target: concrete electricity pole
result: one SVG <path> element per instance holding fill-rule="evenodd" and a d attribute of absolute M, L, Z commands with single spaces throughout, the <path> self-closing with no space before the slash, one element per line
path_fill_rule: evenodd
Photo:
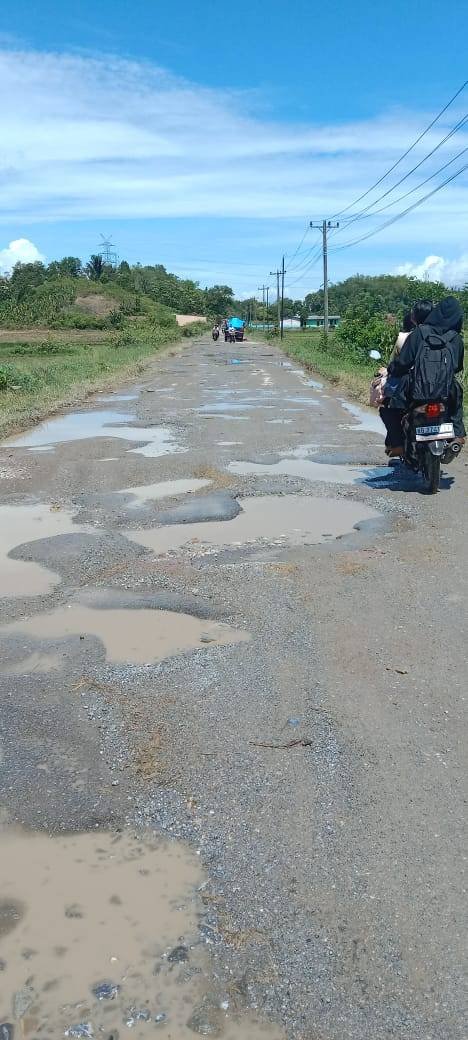
<path fill-rule="evenodd" d="M 265 329 L 265 294 L 266 292 L 267 307 L 268 305 L 268 298 L 269 286 L 263 285 L 260 287 L 258 287 L 258 291 L 262 291 L 263 315 L 262 322 L 262 326 L 263 332 Z"/>
<path fill-rule="evenodd" d="M 280 329 L 281 317 L 281 311 L 280 288 L 280 278 L 281 272 L 278 268 L 275 272 L 270 272 L 270 276 L 276 277 L 277 287 L 277 318 L 278 330 Z"/>
<path fill-rule="evenodd" d="M 329 330 L 328 299 L 328 249 L 327 236 L 330 229 L 339 228 L 339 223 L 334 223 L 324 220 L 321 222 L 310 221 L 310 227 L 316 229 L 321 229 L 323 238 L 323 274 L 324 296 L 324 330 L 326 336 Z"/>
<path fill-rule="evenodd" d="M 281 275 L 281 298 L 280 321 L 280 337 L 282 341 L 284 332 L 284 299 L 285 277 L 285 259 L 284 254 L 282 258 Z"/>

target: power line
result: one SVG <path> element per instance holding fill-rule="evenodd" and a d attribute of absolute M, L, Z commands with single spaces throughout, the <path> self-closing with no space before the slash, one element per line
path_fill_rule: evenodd
<path fill-rule="evenodd" d="M 435 117 L 417 138 L 388 170 L 369 188 L 350 204 L 338 212 L 332 215 L 334 219 L 347 212 L 355 206 L 366 197 L 377 187 L 392 173 L 420 142 L 468 85 L 467 79 Z"/>
<path fill-rule="evenodd" d="M 439 185 L 438 185 L 431 191 L 401 212 L 380 226 L 380 227 L 369 232 L 357 239 L 331 248 L 333 252 L 342 250 L 358 244 L 375 235 L 399 220 L 418 207 L 424 202 L 458 177 L 468 168 L 468 162 L 466 164 Z"/>
<path fill-rule="evenodd" d="M 298 246 L 295 251 L 292 255 L 290 259 L 290 264 L 298 254 L 301 248 L 310 229 L 309 223 L 307 225 L 305 231 L 301 240 L 300 241 Z M 286 258 L 289 254 L 285 254 Z"/>
<path fill-rule="evenodd" d="M 293 281 L 289 283 L 288 288 L 292 288 L 296 284 L 300 283 L 307 272 L 312 269 L 321 257 L 322 251 L 321 246 L 315 248 L 314 254 L 301 271 L 298 278 Z M 289 272 L 289 268 L 286 270 Z"/>
<path fill-rule="evenodd" d="M 421 159 L 416 165 L 376 199 L 361 211 L 353 216 L 346 224 L 346 228 L 358 220 L 362 219 L 376 204 L 389 195 L 423 165 L 444 144 L 460 129 L 468 123 L 468 115 L 465 115 L 428 154 Z M 436 176 L 438 171 L 431 176 Z"/>
<path fill-rule="evenodd" d="M 393 206 L 402 201 L 431 181 L 435 177 L 441 173 L 468 151 L 468 147 L 464 147 L 460 152 L 441 167 L 411 189 L 392 201 L 368 215 L 369 219 L 379 214 L 379 213 L 387 211 L 389 207 Z"/>

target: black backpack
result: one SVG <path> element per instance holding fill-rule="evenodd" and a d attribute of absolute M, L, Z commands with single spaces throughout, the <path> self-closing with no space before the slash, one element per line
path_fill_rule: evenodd
<path fill-rule="evenodd" d="M 419 330 L 422 341 L 415 359 L 412 375 L 412 396 L 414 401 L 424 402 L 445 401 L 449 398 L 455 376 L 459 334 L 452 330 L 445 332 L 439 332 L 434 328 L 428 325 L 420 325 Z"/>

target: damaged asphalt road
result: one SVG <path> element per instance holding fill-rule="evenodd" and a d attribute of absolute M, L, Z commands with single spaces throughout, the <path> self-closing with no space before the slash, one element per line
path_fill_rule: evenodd
<path fill-rule="evenodd" d="M 181 923 L 169 922 L 158 950 L 161 1001 L 142 1006 L 155 986 L 141 965 L 132 995 L 114 967 L 109 979 L 123 990 L 115 1022 L 95 1002 L 75 1022 L 142 1035 L 188 1038 L 197 1033 L 244 1040 L 262 1035 L 313 1040 L 462 1040 L 466 1037 L 464 847 L 465 572 L 468 553 L 464 529 L 467 470 L 463 455 L 448 471 L 439 496 L 424 496 L 416 479 L 386 467 L 375 415 L 348 412 L 333 391 L 317 384 L 270 345 L 255 343 L 215 348 L 205 339 L 159 361 L 114 409 L 100 394 L 75 415 L 55 418 L 0 447 L 0 578 L 2 585 L 0 640 L 0 841 L 20 825 L 28 836 L 102 833 L 105 857 L 109 834 L 152 834 L 177 840 L 162 849 L 146 905 L 151 905 L 161 877 L 174 871 L 171 848 L 180 849 L 180 882 L 171 899 L 197 899 Z M 46 1018 L 61 1036 L 76 1020 L 52 1018 L 50 998 L 37 994 L 21 1017 L 23 1036 L 47 1035 Z M 183 934 L 193 965 L 177 967 L 188 1011 L 180 1020 L 171 996 L 175 970 L 168 958 Z M 57 868 L 68 863 L 75 846 L 55 845 Z M 137 1000 L 150 1019 L 126 1014 Z M 11 1022 L 11 1007 L 0 1004 L 0 1022 Z M 38 863 L 55 855 L 38 847 Z"/>

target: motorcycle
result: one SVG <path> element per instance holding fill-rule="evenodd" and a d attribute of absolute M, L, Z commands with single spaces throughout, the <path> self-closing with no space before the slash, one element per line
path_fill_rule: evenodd
<path fill-rule="evenodd" d="M 416 473 L 420 472 L 426 480 L 428 493 L 434 494 L 439 491 L 442 464 L 449 465 L 460 453 L 462 445 L 455 437 L 454 427 L 447 410 L 446 405 L 441 402 L 432 402 L 414 406 L 404 416 L 402 426 L 405 436 L 404 453 L 403 462 Z"/>
<path fill-rule="evenodd" d="M 212 337 L 213 341 L 217 341 L 219 337 L 219 328 L 213 328 L 212 333 Z"/>
<path fill-rule="evenodd" d="M 403 417 L 402 428 L 404 435 L 404 451 L 402 462 L 415 473 L 421 473 L 427 483 L 427 489 L 430 494 L 435 494 L 440 490 L 441 464 L 448 465 L 459 455 L 463 445 L 455 436 L 454 426 L 446 405 L 442 402 L 429 402 L 412 405 Z M 368 355 L 373 360 L 381 360 L 380 352 L 373 350 Z"/>

